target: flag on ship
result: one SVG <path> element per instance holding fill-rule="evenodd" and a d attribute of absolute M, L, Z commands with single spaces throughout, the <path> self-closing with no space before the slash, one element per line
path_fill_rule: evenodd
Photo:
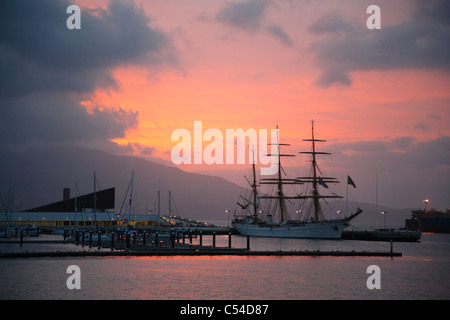
<path fill-rule="evenodd" d="M 352 187 L 356 188 L 356 186 L 354 182 L 353 181 L 349 175 L 347 181 L 348 184 L 354 186 Z"/>
<path fill-rule="evenodd" d="M 319 185 L 323 186 L 323 187 L 328 189 L 328 185 L 325 183 L 321 177 L 319 177 L 319 182 L 318 180 Z"/>

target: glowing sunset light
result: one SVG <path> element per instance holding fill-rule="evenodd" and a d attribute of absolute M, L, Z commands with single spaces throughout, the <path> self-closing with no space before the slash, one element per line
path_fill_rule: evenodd
<path fill-rule="evenodd" d="M 32 60 L 19 39 L 35 39 L 37 34 L 16 34 L 4 41 L 13 54 L 5 65 L 37 72 L 4 81 L 3 94 L 12 107 L 3 110 L 4 129 L 8 134 L 6 145 L 32 145 L 50 139 L 52 143 L 77 144 L 118 154 L 131 155 L 172 165 L 170 154 L 176 143 L 170 139 L 173 131 L 182 128 L 192 132 L 194 121 L 203 121 L 203 130 L 216 129 L 224 134 L 227 129 L 272 129 L 280 125 L 280 141 L 291 144 L 293 153 L 305 148 L 302 139 L 310 137 L 310 120 L 316 121 L 318 137 L 328 141 L 324 149 L 332 149 L 342 170 L 358 169 L 365 178 L 375 170 L 419 172 L 418 168 L 425 167 L 432 171 L 427 177 L 449 175 L 440 171 L 448 161 L 449 129 L 450 112 L 449 69 L 447 23 L 436 13 L 444 11 L 442 2 L 380 1 L 382 28 L 371 30 L 366 25 L 368 2 L 341 1 L 299 2 L 241 0 L 233 1 L 145 1 L 138 3 L 123 1 L 93 1 L 77 0 L 82 10 L 81 29 L 67 31 L 63 36 L 57 32 L 58 21 L 48 19 L 47 37 L 55 49 L 51 51 L 34 42 L 27 45 L 34 46 Z M 189 171 L 220 170 L 223 178 L 237 166 L 212 166 L 180 166 Z M 21 127 L 36 128 L 28 135 L 10 127 L 12 123 L 21 123 Z M 435 188 L 446 191 L 449 181 L 441 181 Z M 434 155 L 432 161 L 423 158 L 426 152 Z M 52 130 L 43 136 L 39 126 Z M 417 188 L 413 198 L 424 196 Z M 57 3 L 63 13 L 65 19 L 64 3 Z M 30 107 L 37 102 L 40 107 Z"/>

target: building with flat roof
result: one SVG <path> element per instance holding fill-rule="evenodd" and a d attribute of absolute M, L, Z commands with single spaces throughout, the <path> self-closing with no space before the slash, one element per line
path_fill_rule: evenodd
<path fill-rule="evenodd" d="M 162 225 L 168 225 L 169 223 L 157 215 L 130 215 L 126 213 L 120 215 L 114 212 L 115 204 L 115 188 L 111 188 L 70 198 L 70 188 L 64 188 L 63 193 L 63 200 L 41 206 L 18 212 L 9 212 L 5 211 L 0 217 L 0 224 L 19 225 L 26 225 L 31 224 L 40 227 L 47 227 L 51 228 L 60 227 L 111 227 L 123 225 L 130 225 L 142 227 Z"/>

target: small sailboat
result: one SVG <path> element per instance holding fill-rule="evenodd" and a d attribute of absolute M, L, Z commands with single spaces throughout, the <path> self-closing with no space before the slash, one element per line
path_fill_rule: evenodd
<path fill-rule="evenodd" d="M 295 155 L 283 154 L 280 151 L 280 146 L 288 146 L 288 144 L 280 144 L 277 136 L 277 154 L 269 154 L 269 156 L 275 156 L 278 160 L 278 172 L 276 177 L 261 179 L 260 184 L 271 184 L 276 186 L 276 192 L 269 194 L 259 195 L 258 190 L 255 173 L 255 166 L 253 163 L 253 181 L 250 183 L 252 191 L 252 199 L 241 197 L 246 200 L 245 204 L 238 203 L 243 210 L 245 214 L 236 216 L 232 224 L 233 228 L 243 235 L 258 237 L 299 238 L 324 239 L 340 239 L 344 228 L 349 225 L 350 221 L 363 211 L 359 208 L 354 213 L 347 217 L 335 219 L 324 219 L 321 206 L 321 202 L 330 199 L 344 198 L 333 193 L 329 194 L 322 194 L 319 190 L 319 186 L 325 186 L 328 190 L 328 184 L 340 182 L 335 178 L 319 176 L 320 170 L 317 164 L 316 156 L 330 153 L 316 151 L 316 143 L 326 141 L 314 138 L 314 122 L 312 122 L 312 138 L 303 140 L 312 143 L 312 151 L 304 152 L 299 152 L 303 154 L 308 154 L 312 156 L 312 164 L 311 176 L 292 178 L 285 178 L 282 174 L 284 171 L 281 166 L 281 158 Z M 288 219 L 289 214 L 286 201 L 291 201 L 305 200 L 312 200 L 312 204 L 313 210 L 312 215 L 303 220 L 296 220 Z M 304 194 L 288 195 L 284 192 L 283 186 L 287 185 L 295 185 L 302 184 L 312 185 L 312 190 Z M 274 208 L 263 217 L 262 211 L 259 209 L 261 199 L 275 199 L 277 202 L 276 215 Z M 279 216 L 279 219 L 274 219 L 275 216 Z M 250 203 L 252 206 L 249 211 Z"/>

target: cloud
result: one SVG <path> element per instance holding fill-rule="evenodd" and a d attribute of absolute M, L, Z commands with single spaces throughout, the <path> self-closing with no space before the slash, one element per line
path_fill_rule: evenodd
<path fill-rule="evenodd" d="M 358 201 L 375 202 L 375 179 L 378 174 L 378 198 L 381 204 L 387 204 L 395 208 L 408 207 L 414 207 L 415 203 L 420 205 L 422 198 L 427 196 L 433 199 L 433 206 L 440 208 L 448 207 L 449 203 L 448 191 L 450 187 L 449 175 L 450 171 L 450 136 L 445 136 L 423 141 L 407 136 L 380 141 L 359 141 L 351 143 L 338 143 L 330 145 L 326 150 L 333 153 L 333 164 L 330 172 L 340 172 L 336 177 L 341 177 L 341 188 L 343 179 L 349 173 L 357 184 Z"/>
<path fill-rule="evenodd" d="M 126 65 L 140 65 L 152 71 L 167 65 L 173 67 L 177 66 L 176 54 L 168 36 L 163 31 L 156 27 L 154 21 L 132 2 L 112 1 L 105 8 L 81 9 L 81 30 L 68 30 L 66 25 L 68 1 L 38 1 L 19 0 L 0 2 L 0 95 L 1 105 L 0 112 L 0 130 L 2 138 L 0 146 L 10 146 L 52 143 L 70 143 L 102 140 L 106 143 L 111 139 L 123 137 L 127 129 L 135 127 L 138 122 L 138 113 L 130 111 L 125 111 L 127 107 L 95 106 L 88 110 L 80 102 L 97 88 L 118 89 L 120 85 L 112 74 L 114 68 Z"/>
<path fill-rule="evenodd" d="M 352 81 L 349 74 L 353 71 L 411 69 L 436 69 L 449 71 L 450 65 L 450 57 L 447 53 L 450 46 L 450 18 L 447 14 L 450 10 L 450 3 L 445 0 L 434 0 L 430 1 L 416 1 L 415 9 L 408 19 L 392 25 L 382 26 L 381 30 L 370 30 L 364 25 L 351 22 L 336 12 L 325 15 L 310 26 L 309 31 L 324 38 L 312 44 L 311 49 L 315 56 L 317 65 L 322 69 L 322 75 L 314 82 L 319 86 L 327 88 L 334 84 L 345 86 L 351 86 Z M 385 10 L 389 10 L 387 4 Z M 385 7 L 381 7 L 382 12 Z"/>
<path fill-rule="evenodd" d="M 125 111 L 121 108 L 105 108 L 101 106 L 96 106 L 89 112 L 79 104 L 77 99 L 66 94 L 50 94 L 46 93 L 40 95 L 36 94 L 11 101 L 0 109 L 0 135 L 3 139 L 0 143 L 2 147 L 13 147 L 18 146 L 25 147 L 38 144 L 71 143 L 76 143 L 87 141 L 101 140 L 106 141 L 113 138 L 123 137 L 128 129 L 135 127 L 138 123 L 138 113 Z"/>
<path fill-rule="evenodd" d="M 426 141 L 417 141 L 414 137 L 408 136 L 382 141 L 359 141 L 348 143 L 339 143 L 331 145 L 329 149 L 333 154 L 338 154 L 340 158 L 344 159 L 344 166 L 348 168 L 363 168 L 365 170 L 381 169 L 394 172 L 400 168 L 412 168 L 417 171 L 424 168 L 443 169 L 449 170 L 450 158 L 448 151 L 450 148 L 450 136 L 444 136 L 434 139 Z"/>
<path fill-rule="evenodd" d="M 441 116 L 434 114 L 427 114 L 427 117 L 431 119 L 438 120 L 442 120 Z"/>
<path fill-rule="evenodd" d="M 261 26 L 265 11 L 269 1 L 261 0 L 249 0 L 251 1 L 233 2 L 229 2 L 218 12 L 216 16 L 217 20 L 224 23 L 235 27 L 241 29 L 248 31 L 257 31 Z"/>
<path fill-rule="evenodd" d="M 2 68 L 5 72 L 1 78 L 1 96 L 18 95 L 45 90 L 88 92 L 99 86 L 105 87 L 115 85 L 115 81 L 109 72 L 111 68 L 121 65 L 144 63 L 158 65 L 162 59 L 156 57 L 165 53 L 169 40 L 162 31 L 149 25 L 150 20 L 143 11 L 130 2 L 111 1 L 107 9 L 81 10 L 81 30 L 67 30 L 66 20 L 69 16 L 65 10 L 70 3 L 66 1 L 13 1 L 11 2 L 2 2 L 0 6 L 0 61 Z"/>
<path fill-rule="evenodd" d="M 227 2 L 223 8 L 215 15 L 215 20 L 233 28 L 252 34 L 263 32 L 278 40 L 283 44 L 287 46 L 292 46 L 292 40 L 288 35 L 279 25 L 271 23 L 266 20 L 266 11 L 270 4 L 269 0 L 245 0 L 247 1 L 231 2 Z"/>
<path fill-rule="evenodd" d="M 423 122 L 421 121 L 417 123 L 413 126 L 414 129 L 424 132 L 428 132 L 430 129 L 430 127 L 426 124 Z"/>
<path fill-rule="evenodd" d="M 318 34 L 335 33 L 352 31 L 354 28 L 354 22 L 347 20 L 337 11 L 333 11 L 324 15 L 309 27 L 308 30 L 313 33 Z"/>
<path fill-rule="evenodd" d="M 395 148 L 405 149 L 410 147 L 415 141 L 415 138 L 410 136 L 406 136 L 404 137 L 400 137 L 396 138 L 391 141 L 391 145 Z"/>
<path fill-rule="evenodd" d="M 265 28 L 269 34 L 278 39 L 282 43 L 287 46 L 292 46 L 293 44 L 292 40 L 291 39 L 281 27 L 277 25 L 270 25 Z"/>

